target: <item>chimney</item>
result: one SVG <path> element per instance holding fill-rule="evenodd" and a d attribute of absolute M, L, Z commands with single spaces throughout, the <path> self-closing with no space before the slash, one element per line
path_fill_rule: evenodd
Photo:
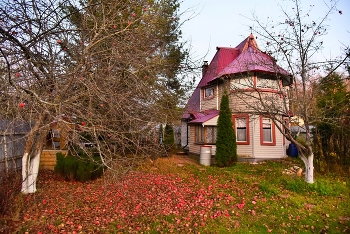
<path fill-rule="evenodd" d="M 206 73 L 208 69 L 208 65 L 209 67 L 208 62 L 209 61 L 203 61 L 202 70 L 202 76 L 203 78 Z"/>

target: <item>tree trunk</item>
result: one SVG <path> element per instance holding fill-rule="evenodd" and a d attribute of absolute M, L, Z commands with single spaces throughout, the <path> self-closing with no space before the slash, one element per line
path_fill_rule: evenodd
<path fill-rule="evenodd" d="M 22 187 L 21 192 L 26 194 L 29 193 L 36 193 L 36 182 L 39 170 L 40 158 L 47 132 L 46 127 L 42 127 L 44 122 L 47 117 L 46 113 L 39 116 L 39 117 L 33 128 L 30 130 L 26 144 L 25 150 L 22 159 Z"/>
<path fill-rule="evenodd" d="M 311 184 L 314 183 L 314 169 L 313 162 L 314 154 L 312 153 L 307 157 L 302 154 L 300 155 L 302 160 L 303 160 L 305 167 L 305 180 L 306 182 Z"/>
<path fill-rule="evenodd" d="M 5 163 L 6 175 L 9 175 L 9 171 L 8 158 L 9 158 L 8 156 L 7 141 L 7 135 L 6 133 L 8 132 L 5 132 L 3 136 L 3 143 L 4 155 Z"/>

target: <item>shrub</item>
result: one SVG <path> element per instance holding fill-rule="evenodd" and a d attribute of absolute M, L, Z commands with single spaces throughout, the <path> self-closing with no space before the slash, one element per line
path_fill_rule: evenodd
<path fill-rule="evenodd" d="M 173 145 L 175 141 L 174 140 L 174 133 L 173 129 L 171 125 L 166 124 L 164 131 L 164 144 L 169 145 Z"/>
<path fill-rule="evenodd" d="M 60 152 L 56 153 L 56 164 L 54 168 L 55 173 L 60 174 L 64 174 L 64 163 L 65 163 L 64 159 L 65 155 Z"/>
<path fill-rule="evenodd" d="M 216 164 L 220 167 L 229 166 L 235 164 L 237 161 L 237 151 L 236 138 L 233 126 L 232 119 L 232 115 L 231 111 L 229 107 L 229 99 L 227 94 L 225 93 L 222 98 L 220 106 L 220 110 L 217 127 L 217 131 L 216 152 L 215 158 Z"/>
<path fill-rule="evenodd" d="M 85 182 L 89 180 L 95 179 L 103 175 L 103 168 L 101 165 L 101 159 L 97 156 L 90 158 L 84 153 L 81 152 L 76 156 L 69 155 L 65 157 L 62 153 L 56 153 L 57 162 L 55 168 L 55 172 L 59 174 L 69 181 L 74 180 Z"/>
<path fill-rule="evenodd" d="M 94 170 L 94 165 L 91 163 L 83 161 L 79 161 L 78 160 L 77 165 L 76 177 L 78 181 L 85 182 L 91 179 L 92 175 L 92 171 Z"/>
<path fill-rule="evenodd" d="M 64 174 L 67 180 L 74 180 L 76 178 L 77 166 L 77 158 L 73 156 L 68 156 L 64 158 Z"/>

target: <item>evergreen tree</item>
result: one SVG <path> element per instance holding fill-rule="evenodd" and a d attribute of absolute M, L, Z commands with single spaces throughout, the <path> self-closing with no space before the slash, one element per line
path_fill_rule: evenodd
<path fill-rule="evenodd" d="M 104 165 L 110 167 L 120 167 L 113 172 L 129 168 L 115 161 L 130 161 L 130 165 L 136 165 L 133 161 L 138 160 L 140 155 L 157 155 L 159 142 L 150 140 L 144 145 L 141 141 L 144 137 L 151 139 L 153 123 L 158 123 L 165 119 L 172 121 L 178 117 L 179 110 L 178 105 L 186 90 L 182 76 L 188 53 L 181 41 L 180 0 L 88 0 L 75 1 L 27 0 L 19 1 L 1 0 L 0 5 L 1 18 L 0 23 L 0 86 L 1 90 L 0 101 L 9 107 L 0 109 L 0 114 L 3 119 L 34 120 L 35 125 L 31 128 L 27 139 L 22 161 L 23 193 L 35 193 L 36 183 L 43 143 L 48 133 L 50 124 L 57 121 L 69 122 L 80 127 L 72 127 L 70 133 L 75 136 L 83 132 L 92 137 Z M 80 145 L 80 137 L 69 137 L 71 145 Z M 129 157 L 130 153 L 136 157 Z"/>
<path fill-rule="evenodd" d="M 166 124 L 164 131 L 164 144 L 168 147 L 166 148 L 171 148 L 173 146 L 175 141 L 174 140 L 174 133 L 173 129 L 171 125 Z"/>
<path fill-rule="evenodd" d="M 232 165 L 237 162 L 237 151 L 236 138 L 233 126 L 232 119 L 232 115 L 231 111 L 229 107 L 229 99 L 227 94 L 225 93 L 222 98 L 220 106 L 220 111 L 218 121 L 217 130 L 216 153 L 215 157 L 216 163 L 219 167 L 223 167 Z"/>
<path fill-rule="evenodd" d="M 325 172 L 330 171 L 334 172 L 349 171 L 350 163 L 350 141 L 348 140 L 350 135 L 350 128 L 349 121 L 350 117 L 349 113 L 350 105 L 350 93 L 346 91 L 346 86 L 341 76 L 336 73 L 334 73 L 329 76 L 322 79 L 319 85 L 319 91 L 317 97 L 315 116 L 313 118 L 316 129 L 313 140 L 315 151 L 315 167 L 321 172 Z"/>

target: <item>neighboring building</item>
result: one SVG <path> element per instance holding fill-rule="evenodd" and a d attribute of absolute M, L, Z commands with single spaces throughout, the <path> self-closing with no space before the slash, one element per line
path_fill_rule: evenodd
<path fill-rule="evenodd" d="M 242 158 L 253 158 L 257 159 L 278 158 L 286 157 L 286 150 L 289 144 L 278 128 L 283 129 L 278 122 L 283 120 L 285 113 L 289 113 L 289 104 L 286 98 L 288 88 L 292 83 L 292 77 L 283 69 L 277 65 L 275 59 L 260 50 L 252 34 L 234 48 L 218 47 L 215 55 L 210 64 L 204 62 L 202 73 L 202 78 L 187 104 L 185 113 L 182 118 L 181 145 L 191 153 L 200 154 L 200 147 L 204 145 L 212 145 L 212 155 L 215 155 L 216 145 L 217 123 L 221 98 L 225 90 L 229 93 L 230 107 L 233 114 L 232 118 L 236 132 L 238 156 Z M 272 117 L 267 115 L 266 108 L 275 113 Z M 275 118 L 274 122 L 271 118 Z"/>
<path fill-rule="evenodd" d="M 53 170 L 56 164 L 56 153 L 60 152 L 66 155 L 68 154 L 68 143 L 69 139 L 73 137 L 73 133 L 72 129 L 75 128 L 74 124 L 69 124 L 67 118 L 66 121 L 60 121 L 62 120 L 55 121 L 50 124 L 50 129 L 47 135 L 43 150 L 41 155 L 40 162 L 40 169 L 46 169 Z"/>

